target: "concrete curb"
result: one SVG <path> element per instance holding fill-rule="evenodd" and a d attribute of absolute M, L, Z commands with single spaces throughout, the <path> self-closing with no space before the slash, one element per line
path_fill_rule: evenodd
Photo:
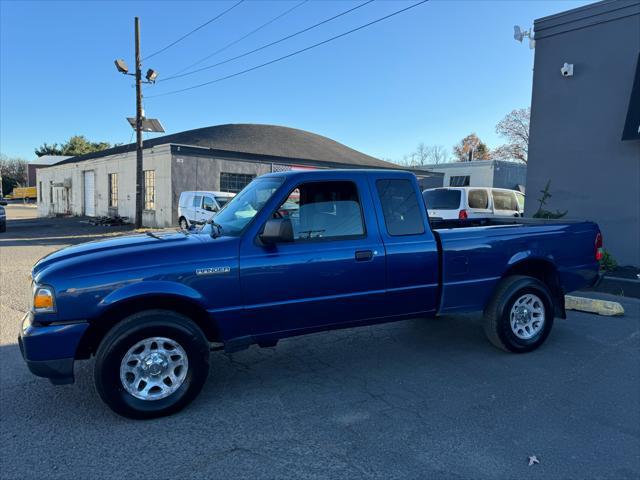
<path fill-rule="evenodd" d="M 595 313 L 599 315 L 608 316 L 620 316 L 624 315 L 624 309 L 620 303 L 611 301 L 565 295 L 565 308 L 568 310 L 574 310 L 591 313 Z"/>

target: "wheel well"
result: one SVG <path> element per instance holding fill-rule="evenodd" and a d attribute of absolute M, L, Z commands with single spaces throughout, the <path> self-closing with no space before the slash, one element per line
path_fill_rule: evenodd
<path fill-rule="evenodd" d="M 551 262 L 539 259 L 528 259 L 517 263 L 509 268 L 504 274 L 503 278 L 514 275 L 524 275 L 536 278 L 546 285 L 551 292 L 554 303 L 555 315 L 565 319 L 566 317 L 564 298 L 564 292 L 562 288 L 556 268 Z"/>
<path fill-rule="evenodd" d="M 203 332 L 210 342 L 220 341 L 219 332 L 215 324 L 210 318 L 206 310 L 195 303 L 179 297 L 152 295 L 122 301 L 107 310 L 90 322 L 90 326 L 82 338 L 76 353 L 76 358 L 88 358 L 96 352 L 104 336 L 119 322 L 132 314 L 151 309 L 169 310 L 183 315 L 194 321 Z"/>

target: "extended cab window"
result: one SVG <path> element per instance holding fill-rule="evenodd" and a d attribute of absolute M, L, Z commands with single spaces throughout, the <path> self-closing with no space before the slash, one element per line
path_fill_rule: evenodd
<path fill-rule="evenodd" d="M 278 218 L 289 218 L 293 225 L 294 239 L 299 241 L 363 236 L 365 232 L 360 203 L 356 186 L 353 182 L 345 181 L 332 181 L 330 182 L 312 182 L 299 185 L 280 206 L 273 215 Z"/>
<path fill-rule="evenodd" d="M 378 180 L 376 184 L 381 203 L 386 226 L 388 233 L 393 236 L 420 234 L 424 233 L 424 227 L 421 207 L 418 201 L 412 182 L 408 180 L 392 179 L 386 179 L 384 180 Z"/>
<path fill-rule="evenodd" d="M 195 195 L 193 201 L 193 207 L 197 208 L 201 208 L 202 204 L 202 196 L 200 195 Z"/>

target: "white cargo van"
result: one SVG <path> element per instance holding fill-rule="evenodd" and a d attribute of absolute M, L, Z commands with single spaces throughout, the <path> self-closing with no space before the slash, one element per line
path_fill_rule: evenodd
<path fill-rule="evenodd" d="M 204 224 L 234 196 L 234 193 L 210 191 L 186 191 L 181 193 L 178 206 L 179 226 L 185 230 L 196 224 Z"/>

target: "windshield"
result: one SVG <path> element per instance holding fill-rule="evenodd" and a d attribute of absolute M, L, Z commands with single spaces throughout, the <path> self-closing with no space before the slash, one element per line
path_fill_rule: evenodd
<path fill-rule="evenodd" d="M 252 219 L 261 209 L 283 182 L 283 178 L 259 178 L 254 180 L 233 198 L 213 217 L 213 221 L 221 227 L 221 233 L 224 235 L 238 236 Z"/>
<path fill-rule="evenodd" d="M 461 194 L 460 190 L 437 189 L 435 190 L 427 190 L 423 192 L 423 196 L 427 209 L 442 210 L 449 210 L 458 209 L 460 205 Z"/>

